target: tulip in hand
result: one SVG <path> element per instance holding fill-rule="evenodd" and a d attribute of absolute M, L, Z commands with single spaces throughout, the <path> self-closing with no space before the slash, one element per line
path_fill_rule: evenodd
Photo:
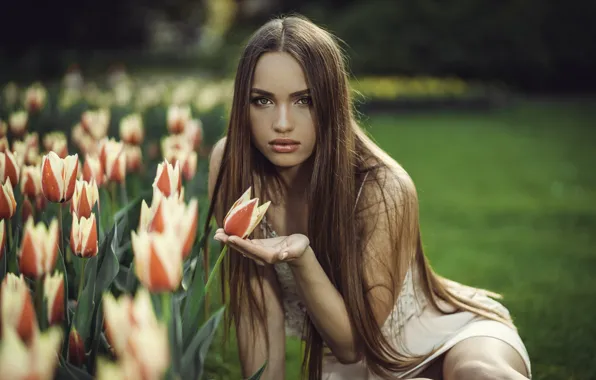
<path fill-rule="evenodd" d="M 244 239 L 251 234 L 255 227 L 258 225 L 265 214 L 271 202 L 268 202 L 258 207 L 259 198 L 255 198 L 251 199 L 251 187 L 234 203 L 224 219 L 223 227 L 226 234 L 240 237 Z"/>

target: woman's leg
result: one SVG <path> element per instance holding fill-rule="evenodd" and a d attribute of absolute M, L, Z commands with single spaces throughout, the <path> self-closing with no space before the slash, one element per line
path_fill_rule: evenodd
<path fill-rule="evenodd" d="M 471 337 L 460 342 L 446 352 L 443 364 L 443 375 L 445 380 L 466 380 L 470 379 L 479 380 L 489 380 L 498 379 L 505 380 L 510 379 L 515 380 L 527 379 L 528 375 L 525 364 L 522 358 L 516 350 L 508 344 L 498 339 L 490 337 Z"/>

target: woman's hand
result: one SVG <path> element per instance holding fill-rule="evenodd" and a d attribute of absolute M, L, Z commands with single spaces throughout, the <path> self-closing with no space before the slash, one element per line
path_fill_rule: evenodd
<path fill-rule="evenodd" d="M 259 265 L 264 265 L 265 263 L 272 264 L 283 261 L 286 262 L 293 261 L 301 258 L 304 253 L 310 245 L 310 241 L 305 235 L 299 234 L 295 234 L 288 236 L 282 236 L 264 239 L 242 239 L 236 236 L 228 236 L 221 227 L 215 233 L 214 239 L 215 239 L 242 253 L 246 257 L 252 259 Z"/>

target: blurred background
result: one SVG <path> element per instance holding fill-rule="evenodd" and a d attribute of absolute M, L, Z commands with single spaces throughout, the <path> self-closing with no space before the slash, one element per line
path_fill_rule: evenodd
<path fill-rule="evenodd" d="M 117 137 L 119 121 L 133 111 L 142 114 L 147 134 L 142 158 L 148 167 L 157 163 L 154 152 L 166 129 L 166 108 L 173 104 L 190 105 L 203 130 L 195 192 L 205 197 L 208 149 L 224 134 L 235 68 L 244 42 L 254 30 L 271 17 L 299 12 L 340 37 L 349 62 L 359 118 L 375 140 L 409 171 L 418 186 L 423 237 L 431 264 L 439 274 L 467 284 L 484 287 L 502 293 L 531 355 L 535 379 L 596 379 L 596 136 L 596 48 L 596 1 L 503 0 L 498 2 L 417 0 L 305 0 L 300 2 L 285 0 L 106 0 L 102 1 L 12 2 L 2 5 L 0 25 L 0 120 L 8 121 L 21 108 L 30 113 L 30 130 L 42 133 L 60 130 L 69 135 L 84 111 L 110 108 L 109 134 Z M 217 345 L 210 353 L 209 370 L 213 378 L 241 378 L 234 345 L 226 351 Z M 288 379 L 298 378 L 300 355 L 298 342 L 288 342 Z"/>

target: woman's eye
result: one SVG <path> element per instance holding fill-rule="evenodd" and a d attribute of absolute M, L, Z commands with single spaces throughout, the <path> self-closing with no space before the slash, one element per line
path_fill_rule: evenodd
<path fill-rule="evenodd" d="M 261 106 L 270 104 L 270 100 L 266 98 L 262 97 L 257 97 L 259 98 L 253 98 L 252 101 L 254 104 L 259 105 Z"/>
<path fill-rule="evenodd" d="M 310 96 L 306 96 L 308 97 L 303 97 L 299 99 L 297 103 L 301 105 L 310 105 L 312 104 L 312 100 Z"/>

